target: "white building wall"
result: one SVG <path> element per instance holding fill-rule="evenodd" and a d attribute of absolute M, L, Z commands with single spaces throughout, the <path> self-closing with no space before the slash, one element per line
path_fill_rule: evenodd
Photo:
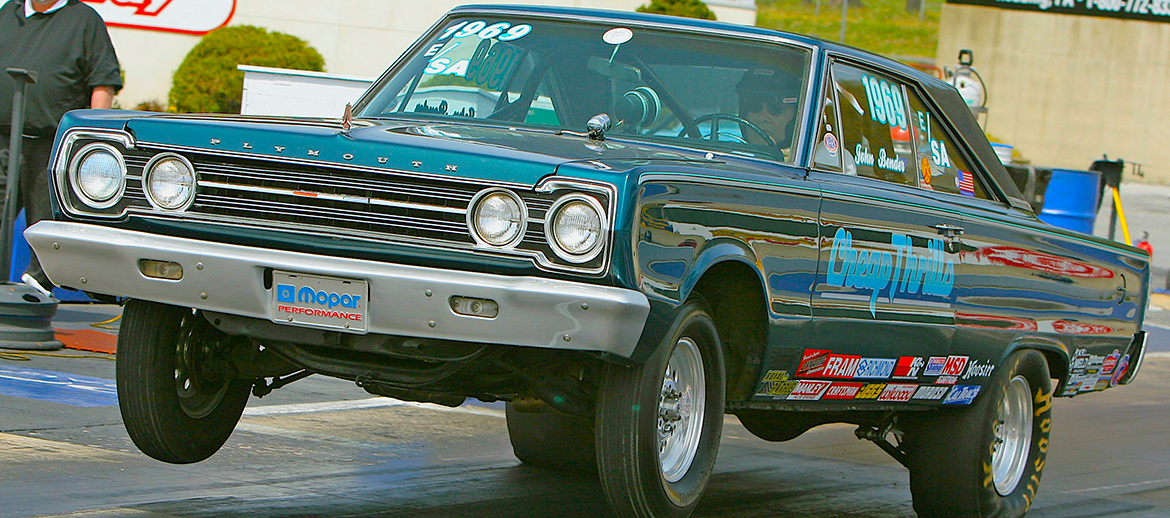
<path fill-rule="evenodd" d="M 305 40 L 323 55 L 327 72 L 351 76 L 376 77 L 445 12 L 458 5 L 468 4 L 468 0 L 344 0 L 333 2 L 317 0 L 237 0 L 235 13 L 228 25 L 252 25 L 293 35 Z M 126 85 L 116 99 L 122 108 L 132 108 L 145 100 L 166 103 L 173 75 L 187 54 L 199 42 L 199 36 L 140 29 L 110 27 L 109 31 L 126 76 Z M 754 25 L 756 10 L 754 0 L 713 0 L 708 3 L 720 21 Z M 632 11 L 650 0 L 574 0 L 522 1 L 492 0 L 497 4 L 542 4 Z"/>

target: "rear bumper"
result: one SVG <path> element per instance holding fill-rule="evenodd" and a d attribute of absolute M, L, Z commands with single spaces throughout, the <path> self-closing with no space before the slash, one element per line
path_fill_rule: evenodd
<path fill-rule="evenodd" d="M 271 278 L 265 278 L 273 269 L 306 274 L 360 279 L 368 282 L 367 333 L 568 350 L 599 351 L 627 358 L 634 352 L 650 309 L 646 295 L 633 290 L 535 277 L 515 277 L 360 260 L 235 245 L 138 232 L 73 222 L 41 221 L 24 232 L 53 283 L 92 292 L 127 297 L 272 321 L 275 314 Z M 498 316 L 491 318 L 460 315 L 451 309 L 450 300 L 453 296 L 487 299 L 499 303 Z M 143 276 L 138 265 L 141 259 L 175 262 L 183 266 L 183 277 L 178 280 L 162 280 Z"/>

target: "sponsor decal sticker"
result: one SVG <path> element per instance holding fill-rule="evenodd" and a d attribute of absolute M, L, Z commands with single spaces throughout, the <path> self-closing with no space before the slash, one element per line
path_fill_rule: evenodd
<path fill-rule="evenodd" d="M 823 396 L 823 399 L 854 399 L 858 394 L 863 385 L 862 383 L 834 382 Z"/>
<path fill-rule="evenodd" d="M 935 386 L 921 385 L 914 394 L 912 399 L 939 400 L 943 399 L 950 388 L 946 386 Z"/>
<path fill-rule="evenodd" d="M 1121 355 L 1118 349 L 1114 349 L 1113 352 L 1104 359 L 1101 371 L 1102 374 L 1111 374 L 1116 366 Z"/>
<path fill-rule="evenodd" d="M 930 357 L 924 370 L 923 375 L 928 376 L 937 376 L 942 374 L 942 371 L 948 359 L 947 357 Z"/>
<path fill-rule="evenodd" d="M 797 385 L 798 381 L 788 380 L 790 381 L 776 382 L 769 382 L 773 384 L 767 394 L 775 399 L 785 399 L 793 390 Z"/>
<path fill-rule="evenodd" d="M 942 404 L 967 405 L 971 404 L 980 392 L 981 387 L 973 385 L 956 385 L 946 397 Z"/>
<path fill-rule="evenodd" d="M 1130 360 L 1130 355 L 1127 354 L 1121 358 L 1111 379 L 1110 386 L 1115 386 L 1119 384 L 1120 380 L 1125 374 L 1128 368 Z"/>
<path fill-rule="evenodd" d="M 783 371 L 771 370 L 766 373 L 759 389 L 755 395 L 758 396 L 769 396 L 777 383 L 790 379 L 787 371 Z"/>
<path fill-rule="evenodd" d="M 863 358 L 858 362 L 854 378 L 889 378 L 893 371 L 896 361 L 892 359 Z"/>
<path fill-rule="evenodd" d="M 802 359 L 796 372 L 796 377 L 804 377 L 819 376 L 822 372 L 829 355 L 831 351 L 825 350 L 819 350 L 805 349 Z"/>
<path fill-rule="evenodd" d="M 822 377 L 831 378 L 853 378 L 858 366 L 862 359 L 860 356 L 844 355 L 829 355 L 823 371 Z"/>
<path fill-rule="evenodd" d="M 900 379 L 917 379 L 919 372 L 925 364 L 921 357 L 900 357 L 898 360 L 893 372 L 893 377 Z"/>
<path fill-rule="evenodd" d="M 962 375 L 970 357 L 964 356 L 949 356 L 941 372 L 942 375 L 951 375 L 958 376 Z"/>
<path fill-rule="evenodd" d="M 877 383 L 873 384 L 867 384 L 861 388 L 855 398 L 856 399 L 874 399 L 878 398 L 886 387 L 886 384 L 882 383 Z"/>
<path fill-rule="evenodd" d="M 982 378 L 990 376 L 997 366 L 990 364 L 980 364 L 978 360 L 976 360 L 969 363 L 966 373 L 961 378 L 965 380 L 975 377 L 979 377 Z"/>
<path fill-rule="evenodd" d="M 916 391 L 919 386 L 915 384 L 889 384 L 877 399 L 879 401 L 887 401 L 902 402 L 909 401 Z"/>
<path fill-rule="evenodd" d="M 952 385 L 956 384 L 958 380 L 958 376 L 941 376 L 936 379 L 935 383 L 942 385 Z"/>
<path fill-rule="evenodd" d="M 819 400 L 833 382 L 821 381 L 801 380 L 787 397 L 788 400 Z"/>

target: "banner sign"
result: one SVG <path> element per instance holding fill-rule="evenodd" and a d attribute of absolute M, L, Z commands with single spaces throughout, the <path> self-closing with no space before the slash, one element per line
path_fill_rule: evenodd
<path fill-rule="evenodd" d="M 227 25 L 233 16 L 236 8 L 236 0 L 82 0 L 97 11 L 108 26 L 130 28 L 197 35 L 205 34 L 213 30 Z"/>
<path fill-rule="evenodd" d="M 947 3 L 985 6 L 1010 9 L 1112 18 L 1129 19 L 1158 22 L 1170 22 L 1170 0 L 947 0 Z"/>

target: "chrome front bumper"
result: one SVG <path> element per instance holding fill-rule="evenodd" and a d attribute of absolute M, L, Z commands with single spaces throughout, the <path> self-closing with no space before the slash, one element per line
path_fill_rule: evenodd
<path fill-rule="evenodd" d="M 137 232 L 72 222 L 42 221 L 26 230 L 25 235 L 51 280 L 56 284 L 92 292 L 127 297 L 271 321 L 273 294 L 265 285 L 265 269 L 367 280 L 369 287 L 367 333 L 372 333 L 520 346 L 605 352 L 629 358 L 637 343 L 649 312 L 648 299 L 639 291 L 534 277 L 514 277 L 394 264 L 226 244 Z M 491 299 L 500 305 L 496 318 L 466 316 L 453 312 L 448 299 L 453 296 Z M 182 264 L 184 276 L 176 281 L 148 278 L 139 271 L 140 259 L 167 261 Z"/>

